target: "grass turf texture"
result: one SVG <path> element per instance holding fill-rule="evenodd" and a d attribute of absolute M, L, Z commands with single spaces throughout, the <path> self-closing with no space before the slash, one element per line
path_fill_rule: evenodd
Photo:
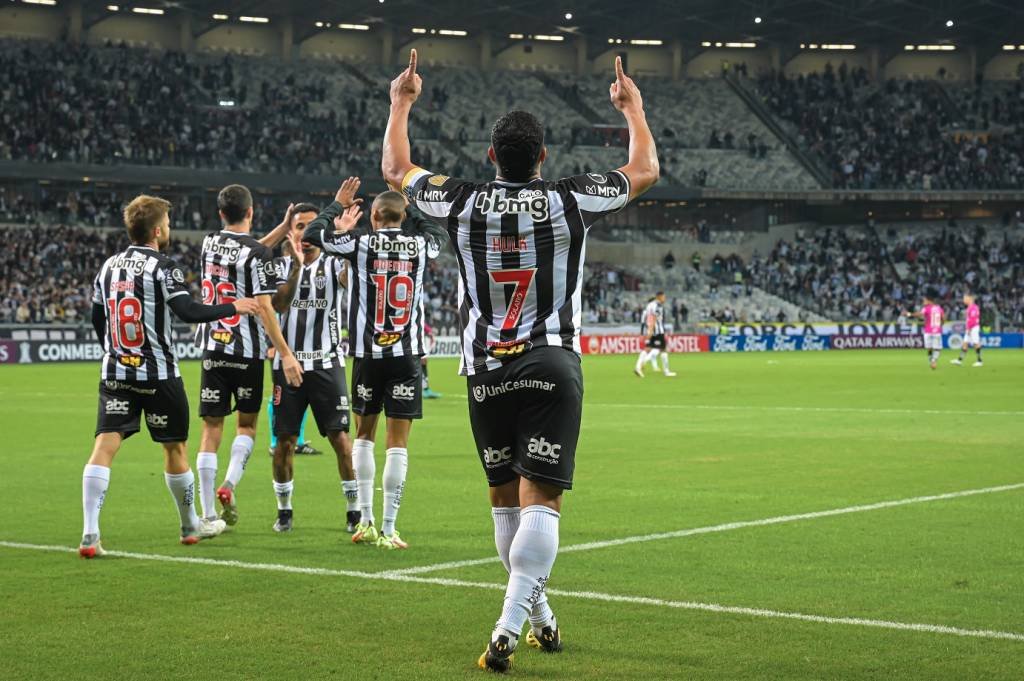
<path fill-rule="evenodd" d="M 949 352 L 936 372 L 928 370 L 923 352 L 848 352 L 675 356 L 678 379 L 633 377 L 631 356 L 585 359 L 587 391 L 575 489 L 564 502 L 562 545 L 1024 482 L 1021 405 L 1024 352 L 988 352 L 984 369 L 948 366 Z M 474 664 L 500 610 L 500 590 L 113 558 L 85 563 L 72 554 L 0 548 L 4 616 L 0 623 L 0 655 L 5 679 L 452 679 L 481 677 Z M 556 563 L 551 588 L 750 607 L 833 617 L 852 617 L 1024 633 L 1024 489 L 859 513 L 563 554 Z M 426 417 L 413 428 L 408 483 L 398 524 L 412 549 L 392 553 L 350 544 L 343 530 L 344 506 L 332 455 L 296 458 L 295 531 L 277 536 L 265 419 L 238 495 L 241 520 L 233 532 L 193 548 L 177 545 L 177 517 L 164 485 L 159 451 L 144 432 L 128 441 L 116 460 L 101 523 L 106 548 L 141 553 L 372 572 L 493 556 L 492 526 L 466 414 L 465 388 L 452 360 L 431 362 L 432 386 L 446 397 L 425 403 Z M 527 679 L 1019 679 L 1024 668 L 1024 641 L 987 639 L 552 597 L 567 645 L 562 656 L 547 656 L 521 646 L 513 676 Z M 89 453 L 96 406 L 95 364 L 1 368 L 5 511 L 0 540 L 76 546 L 81 530 L 80 473 Z M 497 584 L 505 577 L 495 562 L 421 575 Z M 186 362 L 183 375 L 195 410 L 199 364 Z M 196 419 L 191 436 L 193 463 L 201 426 Z M 220 477 L 228 463 L 228 440 L 220 452 Z M 836 408 L 851 411 L 796 411 L 779 407 Z"/>

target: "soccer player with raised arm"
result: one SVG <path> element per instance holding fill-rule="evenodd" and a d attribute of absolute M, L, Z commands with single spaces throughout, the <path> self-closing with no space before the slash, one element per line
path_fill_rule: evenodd
<path fill-rule="evenodd" d="M 278 532 L 291 531 L 293 523 L 293 465 L 299 433 L 307 408 L 311 408 L 321 435 L 326 436 L 336 455 L 342 491 L 348 502 L 346 521 L 348 532 L 354 532 L 358 517 L 356 506 L 356 482 L 352 465 L 352 445 L 349 435 L 349 399 L 345 376 L 345 359 L 339 352 L 345 261 L 335 256 L 322 254 L 319 248 L 301 241 L 304 230 L 318 215 L 319 209 L 311 204 L 301 203 L 291 208 L 291 231 L 285 243 L 285 257 L 277 260 L 278 291 L 272 298 L 274 308 L 280 315 L 280 324 L 286 341 L 303 368 L 303 383 L 296 387 L 288 384 L 276 355 L 273 360 L 273 418 L 271 426 L 276 439 L 273 462 L 273 484 L 278 506 L 278 517 L 272 529 Z M 348 183 L 338 197 L 343 205 L 352 205 L 357 183 Z"/>
<path fill-rule="evenodd" d="M 188 461 L 189 408 L 175 353 L 170 311 L 183 321 L 193 323 L 256 313 L 259 304 L 250 297 L 216 305 L 197 304 L 189 295 L 184 272 L 177 263 L 159 251 L 169 243 L 169 201 L 141 194 L 124 207 L 123 216 L 131 244 L 126 250 L 107 259 L 93 282 L 92 321 L 98 339 L 104 347 L 99 388 L 99 403 L 94 448 L 83 473 L 83 504 L 84 526 L 79 552 L 86 559 L 104 555 L 100 539 L 99 516 L 109 484 L 111 465 L 123 441 L 139 431 L 142 413 L 152 440 L 163 445 L 165 480 L 179 511 L 181 543 L 189 545 L 223 532 L 223 520 L 199 520 L 194 507 L 195 478 Z"/>
<path fill-rule="evenodd" d="M 272 305 L 272 297 L 276 292 L 276 268 L 271 249 L 289 233 L 290 215 L 260 241 L 252 237 L 253 201 L 249 189 L 240 185 L 229 185 L 221 190 L 216 201 L 224 229 L 206 237 L 203 243 L 201 269 L 204 302 L 229 302 L 239 296 L 254 296 L 260 303 L 258 314 L 248 319 L 232 317 L 201 325 L 197 330 L 196 343 L 203 351 L 199 416 L 204 420 L 197 464 L 204 517 L 211 519 L 217 517 L 214 501 L 214 489 L 222 508 L 221 516 L 229 526 L 237 523 L 236 490 L 253 449 L 257 421 L 263 397 L 264 363 L 267 353 L 267 337 L 273 346 L 288 384 L 297 388 L 302 382 L 302 367 L 285 341 Z M 224 418 L 234 410 L 238 411 L 236 434 L 231 446 L 230 460 L 223 484 L 215 488 L 218 464 L 217 453 L 223 436 Z"/>
<path fill-rule="evenodd" d="M 348 309 L 349 353 L 352 357 L 353 411 L 356 415 L 357 435 L 352 449 L 361 519 L 351 539 L 357 543 L 372 543 L 383 549 L 405 549 L 409 547 L 396 528 L 408 467 L 408 441 L 413 421 L 422 417 L 422 387 L 420 359 L 425 353 L 423 280 L 429 259 L 437 258 L 439 246 L 433 235 L 405 232 L 401 226 L 406 214 L 406 200 L 399 192 L 387 191 L 377 196 L 370 209 L 371 231 L 353 231 L 362 210 L 355 204 L 344 211 L 341 199 L 344 183 L 336 198 L 307 228 L 303 240 L 349 261 Z M 383 522 L 378 531 L 373 514 L 373 495 L 375 475 L 374 444 L 378 419 L 382 411 L 386 414 L 386 459 L 382 477 L 383 499 Z"/>
<path fill-rule="evenodd" d="M 645 349 L 641 351 L 634 369 L 635 375 L 644 378 L 643 363 L 650 361 L 653 368 L 657 371 L 657 359 L 660 353 L 663 373 L 668 377 L 673 377 L 678 374 L 670 370 L 664 322 L 664 312 L 665 296 L 664 292 L 660 291 L 647 303 L 642 316 L 643 332 L 645 336 Z"/>
<path fill-rule="evenodd" d="M 624 116 L 630 134 L 629 161 L 618 169 L 549 181 L 540 176 L 546 156 L 543 124 L 527 111 L 511 111 L 494 122 L 488 156 L 496 168 L 496 179 L 484 183 L 460 180 L 417 167 L 411 159 L 408 126 L 410 111 L 422 88 L 415 49 L 411 51 L 409 66 L 390 84 L 391 111 L 383 145 L 382 172 L 389 185 L 402 188 L 415 206 L 447 227 L 460 269 L 459 302 L 462 348 L 460 372 L 467 376 L 469 417 L 480 460 L 488 481 L 497 551 L 509 574 L 503 609 L 478 665 L 497 672 L 508 671 L 522 628 L 529 618 L 528 644 L 550 652 L 561 651 L 560 631 L 544 593 L 558 549 L 563 492 L 572 487 L 583 395 L 580 337 L 584 251 L 588 229 L 602 217 L 623 207 L 658 182 L 659 166 L 654 141 L 646 121 L 640 92 L 617 59 L 609 99 Z"/>
<path fill-rule="evenodd" d="M 966 306 L 965 332 L 959 357 L 950 362 L 954 365 L 961 365 L 969 347 L 974 347 L 976 354 L 976 360 L 972 367 L 983 367 L 980 333 L 980 308 L 974 295 L 964 294 L 963 301 Z"/>

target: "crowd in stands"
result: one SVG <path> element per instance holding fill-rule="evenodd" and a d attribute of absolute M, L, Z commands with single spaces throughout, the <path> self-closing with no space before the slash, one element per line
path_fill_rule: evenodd
<path fill-rule="evenodd" d="M 969 292 L 977 295 L 984 314 L 983 320 L 992 323 L 998 314 L 1002 326 L 1024 327 L 1024 240 L 1008 234 L 988 239 L 984 227 L 969 229 L 949 229 L 901 234 L 888 228 L 882 236 L 875 231 L 825 228 L 798 234 L 793 241 L 781 240 L 767 257 L 754 256 L 745 270 L 755 285 L 834 319 L 889 321 L 898 319 L 903 312 L 919 310 L 925 292 L 934 288 L 950 319 L 963 319 L 962 295 Z"/>
<path fill-rule="evenodd" d="M 798 143 L 821 159 L 832 176 L 834 187 L 853 189 L 1019 189 L 1024 186 L 1024 137 L 1019 134 L 980 135 L 959 129 L 958 113 L 937 83 L 930 81 L 899 81 L 871 82 L 863 68 L 848 69 L 844 63 L 837 70 L 828 65 L 822 73 L 789 77 L 781 73 L 765 75 L 756 84 L 763 99 L 772 113 L 793 125 Z"/>

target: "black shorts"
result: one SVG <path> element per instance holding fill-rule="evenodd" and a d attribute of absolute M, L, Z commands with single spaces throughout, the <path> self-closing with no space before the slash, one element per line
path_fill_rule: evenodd
<path fill-rule="evenodd" d="M 188 440 L 189 426 L 189 406 L 182 379 L 178 377 L 164 380 L 141 382 L 122 380 L 102 380 L 99 384 L 99 402 L 95 434 L 116 432 L 127 438 L 140 431 L 140 415 L 144 411 L 147 428 L 154 442 L 184 442 Z"/>
<path fill-rule="evenodd" d="M 273 370 L 273 403 L 274 407 L 272 428 L 275 436 L 279 438 L 298 434 L 306 408 L 310 406 L 322 437 L 331 432 L 349 432 L 349 400 L 345 377 L 345 370 L 343 366 L 304 371 L 302 384 L 298 387 L 289 386 L 281 369 Z"/>
<path fill-rule="evenodd" d="M 572 489 L 575 453 L 581 422 L 583 386 L 580 358 L 574 353 L 559 347 L 539 347 L 496 370 L 468 377 L 469 416 L 478 453 L 490 486 L 504 485 L 519 476 L 565 489 Z"/>
<path fill-rule="evenodd" d="M 385 358 L 353 358 L 352 379 L 353 384 L 352 397 L 353 411 L 360 415 L 370 415 L 379 414 L 383 410 L 387 417 L 407 419 L 420 419 L 422 415 L 422 400 L 421 359 L 418 355 Z"/>
<path fill-rule="evenodd" d="M 235 410 L 244 413 L 257 413 L 261 410 L 264 378 L 264 360 L 234 357 L 220 353 L 204 352 L 202 363 L 199 417 L 217 417 L 226 416 Z"/>
<path fill-rule="evenodd" d="M 647 340 L 646 345 L 647 348 L 665 350 L 667 345 L 665 335 L 663 334 L 654 334 Z"/>

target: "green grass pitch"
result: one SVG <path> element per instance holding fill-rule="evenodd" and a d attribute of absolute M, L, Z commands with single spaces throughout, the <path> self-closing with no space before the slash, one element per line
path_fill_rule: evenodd
<path fill-rule="evenodd" d="M 91 364 L 0 368 L 4 508 L 0 552 L 0 679 L 480 679 L 475 664 L 500 609 L 503 569 L 494 561 L 413 573 L 402 582 L 373 574 L 494 556 L 485 486 L 467 422 L 465 387 L 451 360 L 434 360 L 430 378 L 445 398 L 425 403 L 426 417 L 413 430 L 407 488 L 398 524 L 411 550 L 387 553 L 351 544 L 343 530 L 344 507 L 332 455 L 296 459 L 295 531 L 277 536 L 265 419 L 238 496 L 241 520 L 233 532 L 193 547 L 178 546 L 176 514 L 163 482 L 160 451 L 144 433 L 128 441 L 115 463 L 101 522 L 106 548 L 141 555 L 82 562 L 75 553 L 10 546 L 15 543 L 76 548 L 81 528 L 81 471 L 92 445 L 98 368 Z M 1024 678 L 1024 487 L 837 514 L 567 551 L 556 562 L 550 587 L 566 645 L 563 655 L 547 656 L 522 646 L 512 676 L 523 679 L 1018 679 Z M 947 351 L 937 372 L 928 370 L 923 351 L 845 352 L 675 356 L 676 379 L 632 376 L 632 356 L 585 359 L 586 397 L 575 488 L 564 501 L 562 549 L 573 545 L 1024 483 L 1024 352 L 988 351 L 985 368 L 951 367 Z M 193 411 L 198 401 L 198 363 L 183 366 Z M 194 461 L 200 428 L 195 420 L 190 445 Z M 228 460 L 226 442 L 220 453 L 221 476 Z M 930 625 L 923 630 L 891 628 L 903 624 Z M 203 558 L 209 562 L 175 562 L 167 558 Z"/>

